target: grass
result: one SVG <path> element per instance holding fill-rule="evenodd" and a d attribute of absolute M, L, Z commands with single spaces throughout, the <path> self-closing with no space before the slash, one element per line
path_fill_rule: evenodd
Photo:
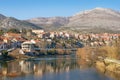
<path fill-rule="evenodd" d="M 92 49 L 86 47 L 82 48 L 78 48 L 77 53 L 76 51 L 77 57 L 80 57 L 82 59 L 86 59 L 90 57 L 90 52 L 91 54 Z"/>
<path fill-rule="evenodd" d="M 118 46 L 103 46 L 105 47 L 98 48 L 96 52 L 97 53 L 102 56 L 110 58 L 119 59 L 120 59 L 120 50 Z"/>
<path fill-rule="evenodd" d="M 102 46 L 104 47 L 100 47 L 94 48 L 95 49 L 85 47 L 83 48 L 79 48 L 76 53 L 78 57 L 80 57 L 82 59 L 87 59 L 94 60 L 99 58 L 97 57 L 101 57 L 100 56 L 104 58 L 107 58 L 105 57 L 115 59 L 120 59 L 120 47 L 116 46 Z"/>

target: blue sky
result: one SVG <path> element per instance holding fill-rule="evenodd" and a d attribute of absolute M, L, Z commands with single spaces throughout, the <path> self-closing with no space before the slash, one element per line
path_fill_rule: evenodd
<path fill-rule="evenodd" d="M 7 15 L 5 16 L 10 16 L 20 19 L 27 19 L 37 17 L 44 17 L 61 16 L 70 16 L 74 15 L 74 14 L 84 10 L 87 10 L 92 9 L 96 7 L 111 8 L 111 9 L 120 10 L 120 0 L 0 0 L 0 14 Z"/>

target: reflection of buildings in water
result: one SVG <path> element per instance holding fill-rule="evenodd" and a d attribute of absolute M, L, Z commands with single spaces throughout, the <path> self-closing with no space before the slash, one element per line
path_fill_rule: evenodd
<path fill-rule="evenodd" d="M 14 61 L 7 63 L 8 64 L 7 68 L 8 74 L 7 72 L 7 76 L 14 77 L 21 75 L 21 69 L 19 65 L 18 61 Z"/>
<path fill-rule="evenodd" d="M 2 75 L 5 76 L 7 75 L 7 68 L 2 68 Z"/>
<path fill-rule="evenodd" d="M 5 63 L 0 63 L 0 76 L 6 76 L 8 71 L 7 70 L 7 64 Z"/>
<path fill-rule="evenodd" d="M 21 72 L 25 73 L 26 74 L 33 73 L 34 71 L 33 72 L 34 68 L 34 64 L 32 62 L 26 61 L 20 61 L 19 64 L 21 67 Z"/>
<path fill-rule="evenodd" d="M 42 70 L 43 66 L 44 65 L 40 65 L 38 62 L 38 64 L 34 64 L 34 74 L 35 76 L 39 76 L 39 77 L 43 75 L 43 68 Z"/>
<path fill-rule="evenodd" d="M 14 76 L 20 76 L 24 74 L 29 74 L 34 73 L 35 76 L 40 76 L 38 77 L 42 76 L 47 73 L 55 73 L 68 72 L 72 69 L 78 68 L 79 66 L 77 62 L 75 62 L 77 61 L 69 58 L 68 60 L 68 58 L 66 59 L 62 58 L 64 59 L 47 60 L 46 62 L 46 60 L 36 61 L 25 61 L 23 60 L 19 61 L 15 61 L 7 63 L 8 66 L 4 69 L 3 66 L 1 69 L 0 67 L 0 72 L 3 72 L 4 75 L 11 76 L 11 77 Z"/>
<path fill-rule="evenodd" d="M 45 62 L 41 62 L 43 63 L 34 64 L 34 75 L 39 76 L 41 76 L 45 73 L 51 72 L 50 73 L 54 72 L 53 67 L 52 66 L 45 63 Z"/>
<path fill-rule="evenodd" d="M 0 63 L 0 76 L 6 76 L 8 71 L 7 72 L 7 68 L 2 66 L 4 64 Z M 5 63 L 5 65 L 6 65 L 6 64 Z"/>
<path fill-rule="evenodd" d="M 47 65 L 46 68 L 46 70 L 44 71 L 48 72 L 53 73 L 54 71 L 53 67 L 51 65 Z"/>
<path fill-rule="evenodd" d="M 40 76 L 42 74 L 43 75 L 45 73 L 54 73 L 52 72 L 57 73 L 64 72 L 68 72 L 71 70 L 69 69 L 74 69 L 78 67 L 78 66 L 74 60 L 74 62 L 72 61 L 61 60 L 57 61 L 59 60 L 53 60 L 55 61 L 50 61 L 40 62 L 39 64 L 35 64 L 35 70 L 34 68 L 35 73 L 38 73 L 40 70 Z M 58 64 L 58 62 L 59 62 L 59 63 Z"/>
<path fill-rule="evenodd" d="M 70 71 L 70 67 L 68 66 L 67 66 L 65 71 L 68 72 Z"/>
<path fill-rule="evenodd" d="M 19 67 L 18 62 L 10 62 L 8 63 L 2 63 L 2 65 L 0 69 L 0 74 L 3 76 L 15 77 L 20 75 L 21 73 L 20 74 L 21 69 L 20 71 L 20 65 Z"/>
<path fill-rule="evenodd" d="M 39 77 L 43 75 L 43 73 L 42 69 L 39 69 L 41 68 L 36 65 L 34 65 L 34 74 L 35 76 L 39 76 Z"/>

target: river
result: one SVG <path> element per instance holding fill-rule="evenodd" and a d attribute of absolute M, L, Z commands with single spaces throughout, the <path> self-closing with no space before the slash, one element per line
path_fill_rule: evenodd
<path fill-rule="evenodd" d="M 63 56 L 49 56 L 37 58 L 35 58 L 27 60 L 17 60 L 6 62 L 0 62 L 0 80 L 115 80 L 115 78 L 114 78 L 109 75 L 107 75 L 98 71 L 98 70 L 89 63 L 88 63 L 84 61 L 79 60 L 81 59 L 74 57 L 76 56 L 70 55 L 67 55 Z"/>

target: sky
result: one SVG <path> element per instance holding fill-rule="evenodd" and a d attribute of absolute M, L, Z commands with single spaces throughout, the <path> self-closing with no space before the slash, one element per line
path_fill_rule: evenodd
<path fill-rule="evenodd" d="M 59 16 L 66 17 L 71 16 L 81 11 L 92 9 L 98 7 L 106 8 L 110 8 L 115 10 L 119 10 L 120 12 L 120 0 L 0 0 L 0 14 L 2 14 L 6 16 L 12 17 L 16 17 L 15 18 L 23 20 L 37 17 L 52 17 Z"/>

